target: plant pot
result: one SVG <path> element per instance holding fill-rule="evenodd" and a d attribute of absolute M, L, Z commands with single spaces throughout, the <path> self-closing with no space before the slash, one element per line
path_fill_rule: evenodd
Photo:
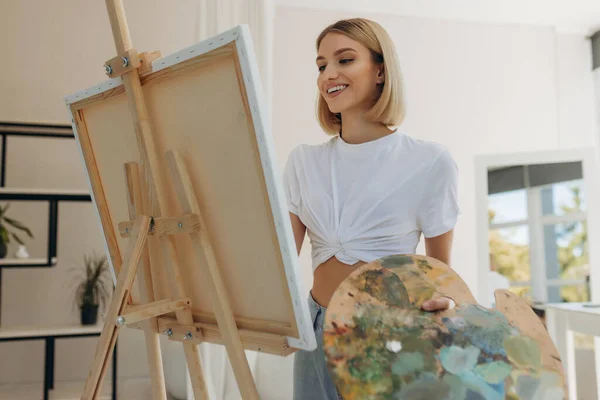
<path fill-rule="evenodd" d="M 0 242 L 0 258 L 5 258 L 7 254 L 8 250 L 8 247 L 6 243 L 2 242 Z"/>
<path fill-rule="evenodd" d="M 81 324 L 84 325 L 95 325 L 97 321 L 98 307 L 98 305 L 88 304 L 81 306 Z"/>

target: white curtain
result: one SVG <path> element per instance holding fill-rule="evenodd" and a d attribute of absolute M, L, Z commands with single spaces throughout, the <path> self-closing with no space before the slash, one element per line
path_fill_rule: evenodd
<path fill-rule="evenodd" d="M 197 40 L 201 41 L 241 24 L 245 24 L 249 26 L 252 36 L 253 45 L 261 78 L 265 102 L 264 108 L 270 122 L 271 94 L 272 36 L 274 9 L 273 0 L 198 0 Z M 241 399 L 233 373 L 224 347 L 205 343 L 201 347 L 208 386 L 213 400 L 234 400 Z M 246 351 L 247 356 L 255 381 L 259 381 L 257 372 L 260 355 L 254 352 Z M 193 399 L 193 394 L 188 380 L 188 399 Z"/>
<path fill-rule="evenodd" d="M 203 40 L 209 37 L 216 35 L 237 25 L 246 24 L 250 27 L 255 52 L 258 63 L 266 99 L 269 107 L 271 102 L 271 77 L 272 55 L 273 32 L 274 0 L 198 0 L 198 12 L 197 35 L 198 40 Z"/>

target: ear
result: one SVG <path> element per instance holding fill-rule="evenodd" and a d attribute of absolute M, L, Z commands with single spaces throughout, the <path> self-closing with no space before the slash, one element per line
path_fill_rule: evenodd
<path fill-rule="evenodd" d="M 383 65 L 378 69 L 377 80 L 377 84 L 383 84 L 385 81 L 385 68 Z"/>

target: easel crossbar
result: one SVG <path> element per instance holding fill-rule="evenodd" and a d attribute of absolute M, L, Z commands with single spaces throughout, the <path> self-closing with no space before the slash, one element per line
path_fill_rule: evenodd
<path fill-rule="evenodd" d="M 200 220 L 197 214 L 188 213 L 177 217 L 159 217 L 153 218 L 151 226 L 148 235 L 170 235 L 188 233 L 193 233 L 198 231 L 200 227 Z M 118 227 L 121 237 L 130 237 L 133 227 L 134 221 L 125 221 L 119 223 Z"/>
<path fill-rule="evenodd" d="M 172 301 L 169 299 L 161 300 L 142 305 L 131 305 L 125 308 L 125 313 L 117 318 L 117 324 L 122 325 L 133 323 L 141 321 L 173 312 L 187 308 L 189 308 L 191 304 L 190 298 L 180 299 L 181 300 Z"/>

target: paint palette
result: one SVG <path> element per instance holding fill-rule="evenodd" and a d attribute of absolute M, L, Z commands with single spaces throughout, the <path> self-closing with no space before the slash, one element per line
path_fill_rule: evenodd
<path fill-rule="evenodd" d="M 328 367 L 340 395 L 346 400 L 397 399 L 426 400 L 495 400 L 505 399 L 558 400 L 567 398 L 564 375 L 559 355 L 545 328 L 525 301 L 508 291 L 496 291 L 496 309 L 488 309 L 478 305 L 464 281 L 444 263 L 430 257 L 411 255 L 398 255 L 383 258 L 365 265 L 353 272 L 338 288 L 329 303 L 324 328 L 324 346 Z M 435 312 L 422 311 L 420 306 L 425 300 L 443 296 L 452 298 L 457 306 L 450 310 Z"/>

